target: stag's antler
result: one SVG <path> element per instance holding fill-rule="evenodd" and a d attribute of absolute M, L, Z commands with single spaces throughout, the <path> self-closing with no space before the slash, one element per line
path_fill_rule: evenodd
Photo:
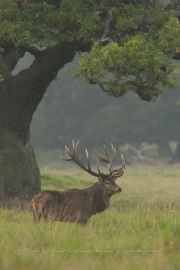
<path fill-rule="evenodd" d="M 108 167 L 110 172 L 110 175 L 115 178 L 122 176 L 124 174 L 125 166 L 125 162 L 123 157 L 121 154 L 122 161 L 122 165 L 120 169 L 117 169 L 113 170 L 113 162 L 115 158 L 116 154 L 116 150 L 111 142 L 112 151 L 112 155 L 109 154 L 107 150 L 105 144 L 103 147 L 103 151 L 106 157 L 107 158 L 104 158 L 101 156 L 96 152 L 95 152 L 97 155 L 99 160 L 102 162 L 108 163 Z"/>
<path fill-rule="evenodd" d="M 69 148 L 65 145 L 65 150 L 67 157 L 64 157 L 60 155 L 60 158 L 67 161 L 71 161 L 71 160 L 75 162 L 77 164 L 84 170 L 90 174 L 94 176 L 98 177 L 100 172 L 98 173 L 97 173 L 93 171 L 92 171 L 89 161 L 89 155 L 87 149 L 85 149 L 86 153 L 87 163 L 87 168 L 78 157 L 76 153 L 77 148 L 79 144 L 79 141 L 76 142 L 78 143 L 74 143 L 74 140 L 72 140 L 72 144 L 73 148 L 72 153 Z"/>
<path fill-rule="evenodd" d="M 76 144 L 73 139 L 72 144 L 73 148 L 72 152 L 65 144 L 65 150 L 67 157 L 64 157 L 60 155 L 60 158 L 66 161 L 73 161 L 77 164 L 85 171 L 92 175 L 97 177 L 101 175 L 110 176 L 113 178 L 116 178 L 122 176 L 124 172 L 125 168 L 125 162 L 123 157 L 121 154 L 122 161 L 122 165 L 120 169 L 113 170 L 113 161 L 115 157 L 116 153 L 116 150 L 112 144 L 111 144 L 113 153 L 114 154 L 110 155 L 109 154 L 104 144 L 104 152 L 106 156 L 106 158 L 101 157 L 96 151 L 98 158 L 101 162 L 105 162 L 108 163 L 108 167 L 110 172 L 110 174 L 105 174 L 101 173 L 98 165 L 97 163 L 97 167 L 98 173 L 93 171 L 91 168 L 89 161 L 89 155 L 87 149 L 85 149 L 87 162 L 87 165 L 84 165 L 82 161 L 78 158 L 76 151 L 79 144 L 79 142 L 78 140 Z"/>

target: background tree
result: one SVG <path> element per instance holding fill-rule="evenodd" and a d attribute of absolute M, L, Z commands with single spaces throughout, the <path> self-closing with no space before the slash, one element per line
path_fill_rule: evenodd
<path fill-rule="evenodd" d="M 102 1 L 84 0 L 46 1 L 29 1 L 0 0 L 1 17 L 0 42 L 1 53 L 0 58 L 0 68 L 1 72 L 0 83 L 0 127 L 1 131 L 0 138 L 0 196 L 17 196 L 30 197 L 39 191 L 40 187 L 39 171 L 32 147 L 29 143 L 29 133 L 32 117 L 45 92 L 47 87 L 56 76 L 59 69 L 63 68 L 66 63 L 71 62 L 78 51 L 89 51 L 91 44 L 95 43 L 88 57 L 83 56 L 81 63 L 81 68 L 78 74 L 85 76 L 89 83 L 98 83 L 102 89 L 115 96 L 119 96 L 132 88 L 142 99 L 149 100 L 157 96 L 160 92 L 158 87 L 160 84 L 174 86 L 173 80 L 176 76 L 175 65 L 168 59 L 174 56 L 179 45 L 179 34 L 180 28 L 179 23 L 172 12 L 160 5 L 155 1 Z M 12 73 L 19 60 L 27 51 L 34 56 L 34 60 L 28 68 L 15 75 Z M 109 79 L 105 79 L 108 73 Z"/>

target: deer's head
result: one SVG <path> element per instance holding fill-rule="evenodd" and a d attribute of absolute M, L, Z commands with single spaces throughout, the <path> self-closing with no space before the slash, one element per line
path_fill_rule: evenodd
<path fill-rule="evenodd" d="M 103 174 L 101 174 L 98 178 L 99 182 L 103 188 L 108 194 L 110 196 L 114 194 L 118 193 L 122 191 L 121 187 L 118 186 L 115 182 L 116 179 L 115 179 L 110 176 L 109 177 Z"/>

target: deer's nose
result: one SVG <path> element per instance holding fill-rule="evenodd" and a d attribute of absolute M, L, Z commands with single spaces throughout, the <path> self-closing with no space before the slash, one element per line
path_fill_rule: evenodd
<path fill-rule="evenodd" d="M 118 187 L 117 190 L 117 192 L 121 192 L 122 191 L 121 187 Z"/>

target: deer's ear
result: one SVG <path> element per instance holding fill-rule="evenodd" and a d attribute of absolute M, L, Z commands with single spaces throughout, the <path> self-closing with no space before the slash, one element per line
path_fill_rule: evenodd
<path fill-rule="evenodd" d="M 104 180 L 103 179 L 101 175 L 100 176 L 99 174 L 98 179 L 100 183 L 101 184 L 102 184 Z"/>

